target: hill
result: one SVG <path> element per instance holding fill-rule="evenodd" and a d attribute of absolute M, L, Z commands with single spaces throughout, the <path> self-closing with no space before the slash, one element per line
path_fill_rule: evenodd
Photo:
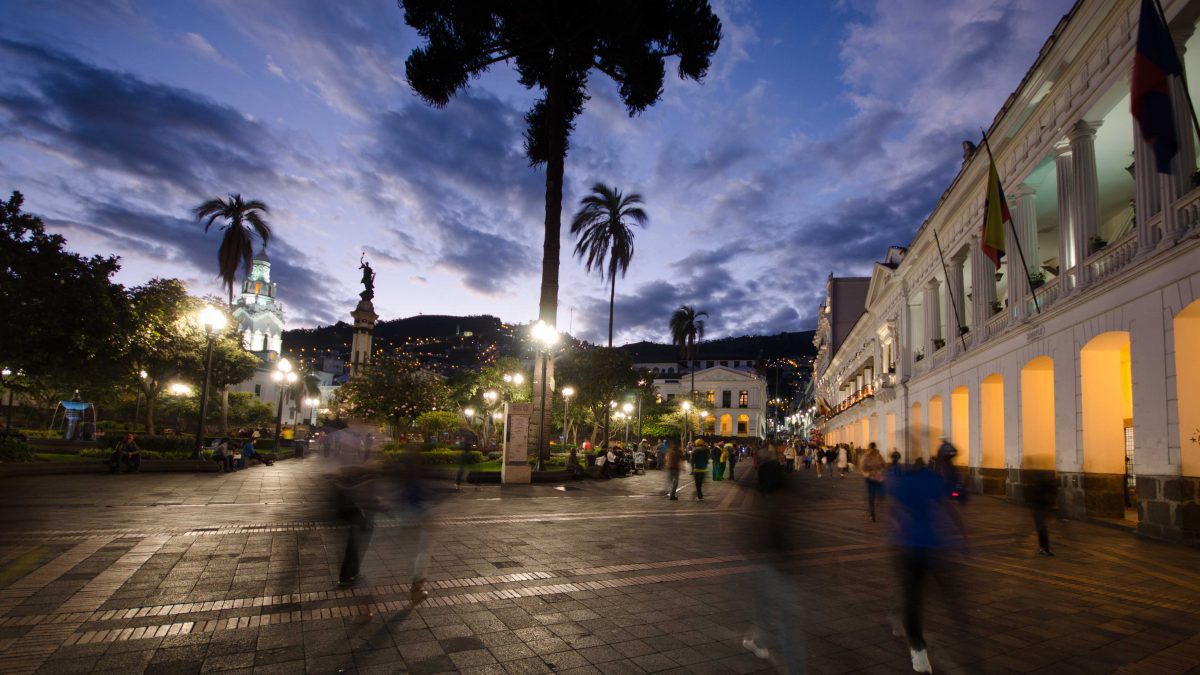
<path fill-rule="evenodd" d="M 381 321 L 376 324 L 373 335 L 376 347 L 390 343 L 401 344 L 410 339 L 433 338 L 449 338 L 469 332 L 483 342 L 495 342 L 510 335 L 500 318 L 488 315 L 472 316 L 418 315 L 405 318 Z M 343 321 L 335 324 L 309 329 L 297 329 L 284 331 L 283 341 L 289 351 L 302 349 L 319 350 L 347 348 L 352 338 L 353 326 Z"/>
<path fill-rule="evenodd" d="M 704 359 L 737 358 L 769 359 L 778 358 L 811 358 L 816 354 L 812 343 L 814 331 L 783 332 L 774 335 L 730 337 L 704 341 L 699 344 L 697 356 Z M 619 349 L 630 353 L 635 362 L 666 362 L 679 361 L 681 357 L 680 347 L 673 345 L 644 341 L 620 346 Z"/>

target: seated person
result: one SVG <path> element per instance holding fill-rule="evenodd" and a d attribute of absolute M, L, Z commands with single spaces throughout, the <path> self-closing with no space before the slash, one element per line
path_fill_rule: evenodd
<path fill-rule="evenodd" d="M 231 472 L 236 469 L 233 465 L 231 453 L 229 451 L 229 441 L 226 437 L 217 441 L 212 457 L 213 461 L 217 462 L 221 467 L 222 472 Z"/>
<path fill-rule="evenodd" d="M 244 468 L 249 460 L 254 460 L 261 464 L 269 466 L 273 464 L 274 460 L 274 456 L 269 453 L 258 453 L 254 448 L 254 442 L 252 438 L 247 438 L 242 448 L 242 467 Z"/>
<path fill-rule="evenodd" d="M 123 440 L 117 443 L 109 459 L 105 462 L 110 468 L 110 473 L 118 473 L 122 464 L 126 466 L 126 473 L 136 473 L 140 468 L 140 450 L 134 439 L 134 434 L 128 432 Z"/>

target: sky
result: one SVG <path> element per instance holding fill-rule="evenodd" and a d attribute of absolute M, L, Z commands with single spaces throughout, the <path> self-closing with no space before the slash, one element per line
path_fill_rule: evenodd
<path fill-rule="evenodd" d="M 420 41 L 394 0 L 172 0 L 0 0 L 0 192 L 22 191 L 26 210 L 38 214 L 78 252 L 120 255 L 119 282 L 132 286 L 157 276 L 181 277 L 195 294 L 224 295 L 215 273 L 219 234 L 205 233 L 190 211 L 205 199 L 237 193 L 270 205 L 272 271 L 290 328 L 348 320 L 360 290 L 358 264 L 364 252 L 377 272 L 375 307 L 383 320 L 419 314 L 491 314 L 519 324 L 537 316 L 543 232 L 544 172 L 530 167 L 522 149 L 523 115 L 538 94 L 524 89 L 507 63 L 494 66 L 441 110 L 422 103 L 405 82 L 403 62 Z M 605 339 L 609 288 L 572 256 L 571 217 L 591 185 L 599 181 L 643 196 L 650 223 L 636 232 L 635 254 L 627 276 L 617 279 L 615 341 L 668 340 L 668 315 L 682 303 L 709 312 L 708 337 L 812 329 L 828 275 L 867 275 L 889 245 L 906 245 L 960 168 L 962 139 L 976 140 L 1035 59 L 1071 0 L 712 0 L 723 27 L 721 45 L 703 82 L 679 80 L 671 63 L 658 105 L 631 119 L 607 76 L 594 73 L 566 162 L 558 327 L 591 341 Z"/>

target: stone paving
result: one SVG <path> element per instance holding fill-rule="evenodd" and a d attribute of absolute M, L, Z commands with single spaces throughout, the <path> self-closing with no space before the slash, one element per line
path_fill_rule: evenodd
<path fill-rule="evenodd" d="M 9 478 L 0 484 L 0 673 L 154 672 L 181 673 L 224 671 L 299 673 L 771 672 L 780 664 L 756 659 L 740 645 L 754 609 L 752 583 L 761 558 L 753 540 L 765 506 L 756 493 L 729 481 L 705 485 L 705 501 L 694 500 L 690 484 L 675 503 L 662 498 L 663 474 L 557 486 L 473 487 L 459 493 L 438 485 L 429 540 L 428 601 L 414 610 L 408 603 L 414 531 L 407 522 L 381 515 L 363 567 L 365 584 L 347 591 L 335 586 L 347 528 L 336 519 L 326 460 L 311 457 L 231 474 L 86 475 Z M 1138 539 L 1130 533 L 1097 524 L 1058 521 L 1052 530 L 1057 558 L 1037 558 L 1030 514 L 993 498 L 976 497 L 963 509 L 971 532 L 970 549 L 944 589 L 930 588 L 927 634 L 935 672 L 1200 673 L 1200 551 Z M 798 500 L 789 505 L 795 548 L 790 564 L 804 625 L 795 637 L 809 673 L 910 673 L 905 643 L 893 635 L 889 617 L 896 605 L 892 555 L 885 541 L 885 526 L 865 518 L 861 478 L 822 479 L 801 471 Z"/>

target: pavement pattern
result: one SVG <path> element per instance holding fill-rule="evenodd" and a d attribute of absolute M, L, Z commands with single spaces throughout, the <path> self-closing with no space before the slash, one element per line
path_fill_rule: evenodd
<path fill-rule="evenodd" d="M 74 475 L 0 478 L 0 673 L 188 673 L 226 671 L 262 673 L 512 673 L 771 672 L 782 668 L 778 649 L 762 661 L 741 646 L 755 611 L 754 581 L 766 558 L 756 539 L 766 509 L 786 509 L 793 551 L 785 563 L 801 621 L 788 640 L 808 673 L 911 673 L 906 643 L 892 633 L 897 600 L 893 554 L 886 541 L 886 524 L 866 518 L 862 477 L 816 479 L 814 472 L 797 472 L 797 496 L 785 504 L 767 504 L 754 490 L 730 481 L 706 484 L 702 502 L 686 484 L 677 502 L 663 499 L 664 473 L 561 485 L 471 487 L 456 493 L 449 484 L 435 485 L 428 537 L 427 601 L 415 609 L 408 603 L 415 530 L 406 520 L 381 513 L 363 565 L 364 583 L 350 590 L 336 587 L 337 574 L 347 537 L 327 476 L 336 466 L 314 457 L 229 474 Z M 976 496 L 962 509 L 970 532 L 969 550 L 929 591 L 926 636 L 936 673 L 1200 673 L 1200 550 L 1139 539 L 1129 532 L 1098 524 L 1058 521 L 1051 526 L 1056 558 L 1039 558 L 1029 512 L 996 499 Z"/>

